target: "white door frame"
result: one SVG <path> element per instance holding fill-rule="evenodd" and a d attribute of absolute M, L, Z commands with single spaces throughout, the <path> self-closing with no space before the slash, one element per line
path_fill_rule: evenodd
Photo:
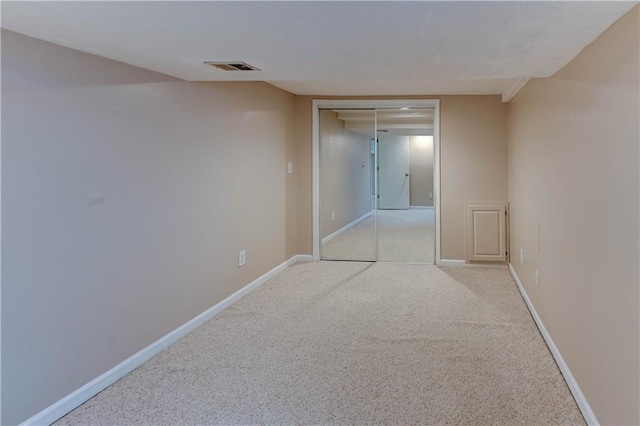
<path fill-rule="evenodd" d="M 320 165 L 319 140 L 319 115 L 320 109 L 361 108 L 378 108 L 382 109 L 399 108 L 434 108 L 434 128 L 433 132 L 434 148 L 434 184 L 435 244 L 435 262 L 438 266 L 441 260 L 440 233 L 441 229 L 440 220 L 440 99 L 341 99 L 337 100 L 329 99 L 313 99 L 312 104 L 312 162 L 313 220 L 313 260 L 317 262 L 320 258 Z"/>

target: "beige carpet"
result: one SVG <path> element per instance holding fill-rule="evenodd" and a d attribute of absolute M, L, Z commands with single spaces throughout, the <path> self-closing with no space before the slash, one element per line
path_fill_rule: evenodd
<path fill-rule="evenodd" d="M 442 424 L 469 425 L 488 424 L 511 425 L 551 424 L 556 425 L 585 424 L 575 403 L 506 269 L 502 268 L 438 268 L 434 266 L 387 263 L 318 262 L 293 266 L 59 421 L 59 425 L 286 424 Z"/>
<path fill-rule="evenodd" d="M 434 209 L 410 209 L 408 210 L 378 210 L 378 260 L 383 261 L 417 262 L 433 264 L 435 259 L 434 230 Z M 321 251 L 323 259 L 338 260 L 375 260 L 375 240 L 374 217 L 372 216 L 322 245 Z"/>

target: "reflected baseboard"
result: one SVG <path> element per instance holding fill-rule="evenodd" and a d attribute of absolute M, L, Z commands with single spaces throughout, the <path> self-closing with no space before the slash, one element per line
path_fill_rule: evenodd
<path fill-rule="evenodd" d="M 341 234 L 352 228 L 369 217 L 374 211 L 369 211 L 364 215 L 360 217 L 329 235 L 321 240 L 321 244 L 324 244 L 335 238 Z"/>

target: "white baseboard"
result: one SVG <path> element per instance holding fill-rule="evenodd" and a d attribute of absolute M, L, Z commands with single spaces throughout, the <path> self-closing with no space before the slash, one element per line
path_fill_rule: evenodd
<path fill-rule="evenodd" d="M 554 342 L 537 312 L 516 273 L 512 265 L 508 264 L 509 270 L 529 310 L 535 322 L 558 366 L 583 416 L 588 425 L 600 425 L 588 402 Z"/>
<path fill-rule="evenodd" d="M 436 262 L 438 266 L 444 266 L 448 267 L 457 266 L 465 266 L 467 265 L 465 261 L 466 260 L 450 259 L 440 259 L 440 260 Z"/>
<path fill-rule="evenodd" d="M 441 259 L 437 264 L 438 266 L 451 267 L 476 267 L 485 268 L 490 267 L 497 268 L 495 267 L 506 268 L 508 264 L 500 263 L 468 263 L 464 260 L 452 259 Z"/>
<path fill-rule="evenodd" d="M 340 235 L 341 234 L 351 228 L 355 226 L 359 223 L 368 218 L 372 213 L 372 211 L 369 211 L 369 212 L 346 225 L 321 240 L 321 243 L 324 244 Z"/>
<path fill-rule="evenodd" d="M 298 255 L 294 256 L 296 260 L 294 263 L 304 263 L 313 262 L 313 256 L 311 255 Z"/>
<path fill-rule="evenodd" d="M 410 206 L 410 209 L 432 209 L 435 207 L 431 206 Z"/>
<path fill-rule="evenodd" d="M 163 350 L 201 325 L 208 321 L 239 300 L 259 287 L 273 277 L 295 263 L 312 261 L 312 255 L 296 255 L 266 273 L 215 305 L 164 336 L 78 389 L 26 420 L 20 425 L 50 425 L 100 392 Z"/>

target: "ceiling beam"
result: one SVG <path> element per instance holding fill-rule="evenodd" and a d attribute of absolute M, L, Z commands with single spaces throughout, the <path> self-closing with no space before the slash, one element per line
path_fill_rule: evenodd
<path fill-rule="evenodd" d="M 502 102 L 507 103 L 511 101 L 517 94 L 526 84 L 529 80 L 529 78 L 521 77 L 523 78 L 518 78 L 513 80 L 513 82 L 507 89 L 503 91 L 502 96 Z"/>

